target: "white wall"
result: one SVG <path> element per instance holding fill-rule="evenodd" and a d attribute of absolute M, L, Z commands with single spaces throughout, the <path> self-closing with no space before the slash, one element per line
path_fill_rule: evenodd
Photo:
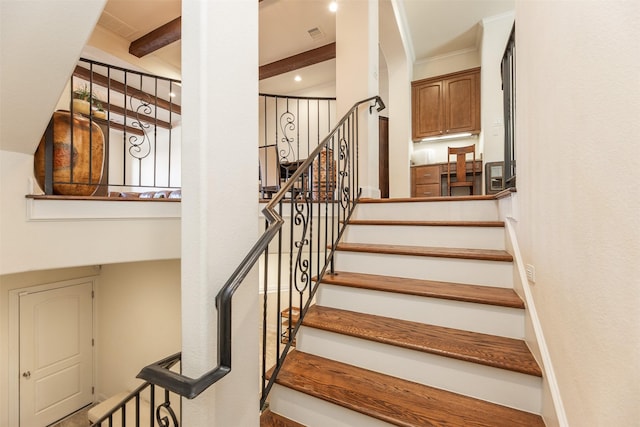
<path fill-rule="evenodd" d="M 53 2 L 48 0 L 16 1 L 0 1 L 0 50 L 2 54 L 0 65 L 0 85 L 2 92 L 0 99 L 0 115 L 2 122 L 0 129 L 0 149 L 33 154 L 48 123 L 55 105 L 63 90 L 66 80 L 75 66 L 75 61 L 99 17 L 106 0 L 91 0 L 80 2 L 73 0 L 60 0 Z M 43 78 L 43 69 L 46 69 L 47 78 Z"/>
<path fill-rule="evenodd" d="M 475 49 L 464 49 L 466 50 L 455 51 L 450 53 L 416 61 L 413 66 L 413 79 L 414 81 L 465 70 L 481 66 L 480 52 Z"/>
<path fill-rule="evenodd" d="M 481 72 L 481 116 L 482 134 L 480 150 L 483 154 L 484 162 L 504 161 L 504 123 L 502 81 L 500 64 L 514 21 L 514 12 L 509 13 L 483 19 L 483 35 L 481 49 L 482 53 L 481 58 L 482 65 Z"/>
<path fill-rule="evenodd" d="M 102 400 L 122 391 L 130 391 L 142 382 L 136 376 L 143 367 L 181 350 L 181 299 L 180 260 L 158 261 L 101 265 L 95 301 L 96 335 L 96 399 Z"/>
<path fill-rule="evenodd" d="M 338 117 L 344 116 L 357 102 L 379 94 L 379 35 L 378 2 L 374 0 L 354 2 L 343 1 L 339 5 L 340 12 L 336 16 L 336 90 L 338 109 Z M 358 153 L 358 182 L 362 190 L 362 197 L 380 198 L 380 192 L 378 182 L 378 118 L 376 113 L 370 114 L 366 107 L 361 107 L 358 111 L 358 136 L 359 140 Z"/>
<path fill-rule="evenodd" d="M 517 235 L 525 263 L 535 266 L 537 279 L 532 291 L 546 339 L 569 426 L 636 426 L 640 417 L 640 322 L 638 278 L 640 274 L 640 200 L 636 184 L 638 173 L 637 136 L 640 132 L 640 94 L 639 90 L 640 58 L 637 54 L 640 20 L 640 9 L 635 2 L 521 2 L 516 3 L 517 97 L 516 135 L 518 206 Z"/>
<path fill-rule="evenodd" d="M 32 192 L 33 168 L 33 155 L 0 150 L 0 274 L 4 274 L 46 269 L 141 260 L 180 258 L 180 202 L 123 202 L 67 200 L 32 200 L 24 197 Z"/>
<path fill-rule="evenodd" d="M 410 193 L 410 183 L 409 162 L 411 146 L 411 89 L 410 85 L 412 68 L 408 53 L 409 49 L 404 43 L 400 31 L 398 22 L 401 18 L 396 15 L 391 1 L 386 0 L 379 3 L 380 46 L 386 62 L 386 73 L 380 73 L 380 90 L 387 107 L 380 114 L 389 118 L 389 197 L 408 197 Z"/>

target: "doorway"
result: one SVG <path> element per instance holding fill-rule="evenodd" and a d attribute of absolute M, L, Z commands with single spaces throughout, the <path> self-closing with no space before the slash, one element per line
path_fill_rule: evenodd
<path fill-rule="evenodd" d="M 19 396 L 19 427 L 44 427 L 93 402 L 93 278 L 48 285 L 25 289 L 17 293 L 17 328 L 18 342 L 17 369 L 19 376 L 18 392 Z"/>

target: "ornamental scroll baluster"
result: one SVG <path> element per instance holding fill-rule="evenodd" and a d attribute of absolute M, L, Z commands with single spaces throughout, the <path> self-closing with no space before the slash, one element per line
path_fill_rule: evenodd
<path fill-rule="evenodd" d="M 297 248 L 296 259 L 294 269 L 294 286 L 299 293 L 304 292 L 308 287 L 310 283 L 310 275 L 309 273 L 310 263 L 309 259 L 304 259 L 304 248 L 309 245 L 310 239 L 308 235 L 310 231 L 309 224 L 311 204 L 307 192 L 304 192 L 303 198 L 298 198 L 294 204 L 294 214 L 293 221 L 296 226 L 302 226 L 300 239 L 295 241 L 293 245 Z"/>
<path fill-rule="evenodd" d="M 147 94 L 146 99 L 139 99 L 140 104 L 136 107 L 134 107 L 133 96 L 129 96 L 129 103 L 131 110 L 135 112 L 136 116 L 131 125 L 132 127 L 141 129 L 143 133 L 142 137 L 135 135 L 129 136 L 129 142 L 130 146 L 128 150 L 131 156 L 137 159 L 141 160 L 147 157 L 151 151 L 151 142 L 148 133 L 149 128 L 151 128 L 150 124 L 141 120 L 140 115 L 150 115 L 153 111 L 151 98 Z"/>
<path fill-rule="evenodd" d="M 288 134 L 296 130 L 296 118 L 294 114 L 288 110 L 288 104 L 287 109 L 280 117 L 279 122 L 282 136 L 280 141 L 285 148 L 279 148 L 280 162 L 290 161 L 289 157 L 293 154 L 295 160 L 295 155 L 293 147 L 293 143 L 296 139 Z"/>
<path fill-rule="evenodd" d="M 338 158 L 341 165 L 338 167 L 340 179 L 339 190 L 341 195 L 340 200 L 341 206 L 343 209 L 347 209 L 351 201 L 351 196 L 349 184 L 349 172 L 348 168 L 350 163 L 350 151 L 348 142 L 343 136 L 339 140 L 339 154 Z"/>
<path fill-rule="evenodd" d="M 171 406 L 171 402 L 166 397 L 164 402 L 157 407 L 155 412 L 156 418 L 157 423 L 159 427 L 179 427 L 179 423 L 176 415 Z M 169 415 L 162 415 L 164 411 Z M 168 418 L 171 417 L 171 420 Z"/>

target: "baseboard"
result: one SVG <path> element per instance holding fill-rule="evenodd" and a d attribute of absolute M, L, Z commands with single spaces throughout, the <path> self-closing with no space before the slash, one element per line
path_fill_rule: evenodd
<path fill-rule="evenodd" d="M 515 220 L 508 216 L 505 221 L 506 238 L 514 259 L 514 273 L 522 286 L 522 291 L 527 311 L 535 337 L 543 370 L 543 380 L 550 395 L 553 408 L 543 408 L 542 416 L 547 426 L 569 427 L 559 388 L 548 348 L 545 340 L 544 335 L 527 278 L 521 253 L 518 244 L 514 224 Z M 543 397 L 543 402 L 548 400 Z M 552 409 L 553 413 L 549 410 Z"/>

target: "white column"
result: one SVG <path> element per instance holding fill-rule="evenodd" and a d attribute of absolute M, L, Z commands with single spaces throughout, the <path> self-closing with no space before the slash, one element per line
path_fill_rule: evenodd
<path fill-rule="evenodd" d="M 412 62 L 408 54 L 409 50 L 404 44 L 396 15 L 390 0 L 380 0 L 380 45 L 386 59 L 388 72 L 388 99 L 384 99 L 387 106 L 387 114 L 389 118 L 389 197 L 410 197 L 410 156 L 412 144 L 411 137 L 411 86 Z"/>
<path fill-rule="evenodd" d="M 338 9 L 336 19 L 336 89 L 338 118 L 342 117 L 356 102 L 378 94 L 378 0 L 346 1 L 338 1 Z M 363 191 L 362 196 L 380 198 L 380 192 L 378 182 L 378 114 L 369 114 L 368 108 L 363 108 L 359 120 L 360 124 L 359 133 L 359 181 Z"/>
<path fill-rule="evenodd" d="M 182 329 L 183 373 L 196 378 L 217 365 L 217 311 L 214 298 L 258 236 L 256 216 L 258 196 L 257 177 L 257 154 L 258 122 L 257 105 L 258 83 L 258 2 L 254 0 L 214 1 L 182 0 L 183 137 L 182 142 Z M 198 426 L 259 426 L 258 379 L 258 294 L 257 273 L 254 269 L 233 298 L 233 344 L 231 373 L 193 400 L 183 400 L 183 425 Z"/>

